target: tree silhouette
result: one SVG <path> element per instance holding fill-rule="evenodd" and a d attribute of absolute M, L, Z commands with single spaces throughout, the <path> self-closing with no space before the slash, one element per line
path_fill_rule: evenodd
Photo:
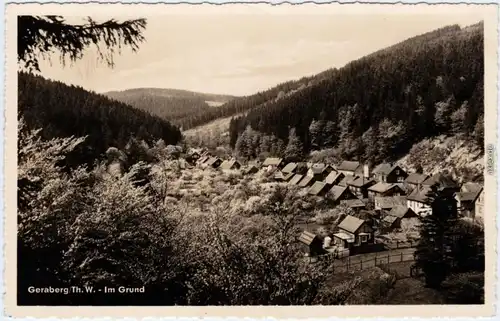
<path fill-rule="evenodd" d="M 92 45 L 96 47 L 100 58 L 110 66 L 114 65 L 113 57 L 116 52 L 120 53 L 122 46 L 129 46 L 134 52 L 145 39 L 142 33 L 146 26 L 146 19 L 127 20 L 122 23 L 112 19 L 99 24 L 89 17 L 86 18 L 86 23 L 79 25 L 66 23 L 66 18 L 59 16 L 18 16 L 18 62 L 29 71 L 39 71 L 39 58 L 45 58 L 56 50 L 60 52 L 60 59 L 63 64 L 68 60 L 73 62 L 83 57 L 83 51 Z"/>
<path fill-rule="evenodd" d="M 457 207 L 456 202 L 453 196 L 453 192 L 447 189 L 442 189 L 438 184 L 434 184 L 426 195 L 431 205 L 432 213 L 421 218 L 420 239 L 415 252 L 416 265 L 421 268 L 425 276 L 426 286 L 433 288 L 438 288 L 448 275 L 451 267 L 453 239 L 452 236 L 454 228 L 457 222 Z"/>

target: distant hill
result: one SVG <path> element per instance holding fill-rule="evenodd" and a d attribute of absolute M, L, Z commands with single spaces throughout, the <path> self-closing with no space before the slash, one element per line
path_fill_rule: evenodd
<path fill-rule="evenodd" d="M 184 128 L 188 128 L 192 127 L 191 120 L 207 112 L 214 107 L 218 107 L 234 99 L 234 96 L 193 92 L 185 90 L 156 88 L 136 88 L 120 91 L 112 91 L 104 93 L 108 97 L 128 104 L 136 108 L 147 111 L 170 121 Z"/>
<path fill-rule="evenodd" d="M 216 111 L 239 116 L 230 123 L 230 144 L 241 156 L 251 158 L 272 151 L 286 157 L 285 147 L 289 138 L 290 130 L 294 129 L 294 136 L 298 136 L 298 146 L 287 151 L 301 150 L 302 156 L 313 150 L 334 148 L 342 159 L 358 159 L 377 163 L 386 160 L 395 160 L 405 155 L 413 145 L 424 139 L 441 135 L 458 135 L 482 145 L 484 105 L 483 100 L 484 51 L 483 34 L 483 22 L 462 29 L 457 25 L 446 27 L 414 37 L 351 62 L 339 69 L 331 69 L 317 75 L 281 84 L 264 92 L 231 101 Z"/>
<path fill-rule="evenodd" d="M 176 144 L 181 138 L 180 130 L 167 121 L 159 117 L 96 93 L 87 91 L 80 87 L 70 86 L 58 81 L 52 81 L 39 76 L 21 72 L 18 76 L 18 107 L 29 128 L 41 128 L 43 137 L 47 138 L 75 136 L 79 137 L 88 136 L 86 140 L 73 156 L 73 163 L 91 163 L 97 159 L 110 147 L 124 148 L 131 138 L 145 141 L 149 143 L 162 139 L 168 144 Z"/>

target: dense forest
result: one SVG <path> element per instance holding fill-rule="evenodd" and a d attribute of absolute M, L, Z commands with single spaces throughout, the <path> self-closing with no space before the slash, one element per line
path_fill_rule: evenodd
<path fill-rule="evenodd" d="M 150 113 L 161 117 L 183 128 L 188 128 L 192 127 L 192 123 L 193 115 L 198 115 L 211 112 L 210 108 L 216 108 L 236 98 L 232 96 L 200 93 L 183 90 L 154 88 L 136 88 L 122 91 L 112 91 L 103 94 L 109 97 L 130 105 L 136 108 L 144 110 Z"/>
<path fill-rule="evenodd" d="M 261 105 L 232 120 L 230 126 L 230 143 L 242 157 L 251 158 L 263 154 L 272 154 L 298 159 L 307 152 L 327 148 L 335 149 L 340 158 L 355 158 L 376 163 L 386 160 L 395 160 L 408 152 L 412 145 L 425 138 L 443 134 L 448 135 L 461 135 L 482 146 L 484 109 L 483 100 L 483 22 L 468 27 L 449 26 L 410 39 L 352 62 L 337 70 L 330 70 L 302 84 L 301 88 L 290 93 L 287 88 L 276 87 L 267 92 L 278 92 L 279 99 L 265 100 L 264 95 L 254 97 Z M 240 100 L 234 100 L 231 104 L 237 104 Z"/>
<path fill-rule="evenodd" d="M 72 154 L 67 156 L 68 162 L 78 164 L 90 164 L 100 158 L 109 147 L 124 148 L 131 139 L 152 143 L 161 139 L 167 144 L 176 144 L 181 138 L 181 134 L 178 128 L 161 118 L 98 94 L 87 91 L 80 87 L 69 86 L 61 82 L 51 81 L 39 76 L 21 72 L 18 75 L 18 106 L 20 114 L 24 119 L 28 129 L 41 128 L 41 134 L 44 139 L 49 139 L 57 137 L 86 137 L 85 142 L 79 146 Z"/>

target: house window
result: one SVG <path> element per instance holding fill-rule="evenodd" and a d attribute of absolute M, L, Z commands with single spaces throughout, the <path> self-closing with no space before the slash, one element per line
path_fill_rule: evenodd
<path fill-rule="evenodd" d="M 397 176 L 398 174 L 399 176 L 400 172 L 399 169 L 398 169 L 395 171 Z"/>
<path fill-rule="evenodd" d="M 398 182 L 402 183 L 400 182 L 404 182 L 404 178 L 402 176 L 398 176 L 398 180 L 397 178 Z"/>
<path fill-rule="evenodd" d="M 360 235 L 361 241 L 363 243 L 367 242 L 368 240 L 368 235 Z"/>

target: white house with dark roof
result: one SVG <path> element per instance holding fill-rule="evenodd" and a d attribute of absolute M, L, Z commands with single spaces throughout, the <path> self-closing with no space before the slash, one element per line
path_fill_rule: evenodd
<path fill-rule="evenodd" d="M 412 209 L 417 215 L 421 216 L 425 216 L 431 214 L 431 207 L 427 198 L 427 193 L 431 190 L 429 186 L 423 186 L 422 188 L 414 190 L 412 193 L 407 196 L 407 207 Z"/>

